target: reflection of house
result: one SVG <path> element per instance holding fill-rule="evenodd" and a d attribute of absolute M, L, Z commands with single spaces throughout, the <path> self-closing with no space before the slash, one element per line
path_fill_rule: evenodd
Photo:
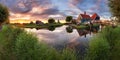
<path fill-rule="evenodd" d="M 100 16 L 96 13 L 94 13 L 90 18 L 90 15 L 87 15 L 85 11 L 84 14 L 80 14 L 77 19 L 77 23 L 84 23 L 92 21 L 99 21 L 100 20 Z"/>
<path fill-rule="evenodd" d="M 90 16 L 86 14 L 86 12 L 83 13 L 85 14 L 80 14 L 77 19 L 77 21 L 82 23 L 87 22 L 91 20 L 91 17 Z"/>

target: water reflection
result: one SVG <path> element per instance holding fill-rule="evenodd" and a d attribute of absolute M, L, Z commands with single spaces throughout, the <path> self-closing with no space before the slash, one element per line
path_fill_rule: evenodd
<path fill-rule="evenodd" d="M 58 28 L 52 27 L 50 27 L 48 31 L 48 29 L 39 29 L 39 30 L 34 28 L 32 29 L 26 28 L 25 30 L 29 31 L 27 32 L 32 32 L 36 34 L 36 35 L 39 39 L 41 42 L 41 40 L 44 41 L 49 44 L 57 46 L 55 45 L 61 45 L 64 46 L 62 45 L 66 46 L 63 44 L 71 44 L 71 42 L 75 41 L 73 42 L 80 40 L 84 40 L 84 42 L 86 38 L 87 40 L 91 38 L 90 37 L 94 36 L 93 35 L 93 32 L 97 32 L 97 29 L 98 27 L 91 30 L 87 29 L 73 29 L 72 27 L 68 26 L 63 26 L 61 27 L 56 27 Z"/>
<path fill-rule="evenodd" d="M 29 31 L 27 32 L 32 32 L 36 34 L 36 35 L 39 39 L 39 41 L 46 42 L 48 45 L 53 47 L 57 49 L 58 50 L 62 50 L 62 49 L 67 47 L 70 48 L 74 49 L 78 51 L 78 53 L 82 55 L 81 57 L 85 56 L 83 55 L 88 47 L 88 43 L 92 36 L 94 36 L 94 34 L 93 33 L 98 31 L 98 27 L 92 27 L 92 29 L 87 28 L 85 29 L 74 29 L 73 27 L 69 26 L 63 26 L 55 28 L 56 27 L 51 26 L 50 28 L 46 29 L 39 29 L 39 30 L 34 28 L 32 29 L 26 28 L 25 30 Z"/>
<path fill-rule="evenodd" d="M 54 31 L 55 29 L 55 27 L 53 26 L 49 26 L 47 29 L 50 31 Z"/>
<path fill-rule="evenodd" d="M 67 29 L 65 30 L 69 33 L 72 33 L 73 32 L 73 28 L 71 26 L 69 26 L 65 28 Z"/>

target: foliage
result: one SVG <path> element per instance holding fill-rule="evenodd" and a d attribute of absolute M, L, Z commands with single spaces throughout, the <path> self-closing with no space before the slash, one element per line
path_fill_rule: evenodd
<path fill-rule="evenodd" d="M 21 29 L 10 26 L 3 26 L 3 28 L 0 32 L 0 60 L 12 60 L 17 59 L 15 57 L 14 50 L 16 38 L 20 33 L 25 32 Z"/>
<path fill-rule="evenodd" d="M 2 32 L 1 30 L 0 33 L 0 60 L 66 60 L 66 58 L 71 60 L 75 60 L 76 57 L 74 55 L 76 54 L 72 53 L 72 51 L 66 50 L 63 52 L 62 53 L 51 47 L 44 43 L 38 41 L 38 39 L 33 34 L 25 32 L 24 30 L 14 27 L 8 26 L 3 26 Z M 7 35 L 7 39 L 6 37 Z"/>
<path fill-rule="evenodd" d="M 55 23 L 55 19 L 51 18 L 49 18 L 48 21 L 48 23 Z"/>
<path fill-rule="evenodd" d="M 47 29 L 51 31 L 54 31 L 55 30 L 55 26 L 49 26 Z"/>
<path fill-rule="evenodd" d="M 109 4 L 110 10 L 113 16 L 116 17 L 118 22 L 120 23 L 120 0 L 108 0 L 109 2 Z"/>
<path fill-rule="evenodd" d="M 62 60 L 76 60 L 76 55 L 74 51 L 70 49 L 67 48 L 63 50 L 62 53 Z"/>
<path fill-rule="evenodd" d="M 73 32 L 73 28 L 71 26 L 69 26 L 65 28 L 67 29 L 65 30 L 69 33 L 72 33 Z"/>
<path fill-rule="evenodd" d="M 110 55 L 110 59 L 115 60 L 119 60 L 120 58 L 120 54 L 117 53 L 120 53 L 120 47 L 117 46 L 120 44 L 120 36 L 119 31 L 120 33 L 120 27 L 113 28 L 109 27 L 108 27 L 106 28 L 102 31 L 102 32 L 100 36 L 102 37 L 100 38 L 103 38 L 107 40 L 110 46 L 110 50 L 111 54 Z"/>
<path fill-rule="evenodd" d="M 109 26 L 107 27 L 100 33 L 99 33 L 98 37 L 97 37 L 94 39 L 90 41 L 89 46 L 87 57 L 87 60 L 89 59 L 92 60 L 119 60 L 120 58 L 120 53 L 119 55 L 120 51 L 120 47 L 117 46 L 120 46 L 120 36 L 119 31 L 120 33 L 120 27 L 113 28 Z"/>
<path fill-rule="evenodd" d="M 0 24 L 4 22 L 8 22 L 9 18 L 9 12 L 6 6 L 4 6 L 0 4 Z"/>
<path fill-rule="evenodd" d="M 110 56 L 109 52 L 110 54 L 109 49 L 110 48 L 108 43 L 105 39 L 98 37 L 94 38 L 94 39 L 90 41 L 89 46 L 89 47 L 86 60 L 109 60 L 109 54 Z"/>
<path fill-rule="evenodd" d="M 30 24 L 34 24 L 33 20 L 32 22 L 31 20 Z"/>
<path fill-rule="evenodd" d="M 59 56 L 58 52 L 53 49 L 54 48 L 49 47 L 43 43 L 39 43 L 37 38 L 31 34 L 29 34 L 25 32 L 26 33 L 21 33 L 17 39 L 15 49 L 16 49 L 16 53 L 18 58 L 18 60 L 55 60 L 53 59 L 58 60 L 59 60 L 58 56 Z"/>
<path fill-rule="evenodd" d="M 73 18 L 72 16 L 67 16 L 66 18 L 66 22 L 71 22 Z"/>

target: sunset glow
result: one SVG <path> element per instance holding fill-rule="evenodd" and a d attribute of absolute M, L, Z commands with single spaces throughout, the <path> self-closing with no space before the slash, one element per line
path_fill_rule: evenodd
<path fill-rule="evenodd" d="M 98 13 L 103 19 L 110 19 L 111 13 L 110 15 L 109 9 L 107 3 L 108 3 L 107 0 L 0 0 L 0 3 L 8 7 L 10 12 L 10 20 L 15 20 L 10 22 L 13 22 L 11 23 L 16 22 L 26 22 L 24 23 L 29 22 L 32 20 L 34 21 L 39 20 L 43 20 L 41 21 L 48 22 L 45 20 L 47 20 L 52 17 L 52 18 L 56 19 L 57 22 L 58 18 L 60 20 L 65 20 L 66 16 L 70 16 L 69 15 L 73 16 L 74 20 L 75 19 L 77 18 L 79 14 L 83 13 L 85 11 L 90 15 L 94 13 Z M 22 20 L 20 21 L 14 21 L 16 20 Z M 23 20 L 27 20 L 28 21 L 23 21 Z"/>

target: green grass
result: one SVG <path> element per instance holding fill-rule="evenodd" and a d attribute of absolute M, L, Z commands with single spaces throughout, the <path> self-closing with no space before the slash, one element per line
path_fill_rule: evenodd
<path fill-rule="evenodd" d="M 120 44 L 120 27 L 113 28 L 110 26 L 108 26 L 100 32 L 97 36 L 97 38 L 95 35 L 94 39 L 90 40 L 89 44 L 88 53 L 85 55 L 87 55 L 86 59 L 87 57 L 87 60 L 119 60 L 120 58 L 120 53 L 119 55 L 120 51 L 120 46 L 119 48 Z"/>
<path fill-rule="evenodd" d="M 94 38 L 89 42 L 89 46 L 87 55 L 86 60 L 109 60 L 110 52 L 110 47 L 108 42 L 104 39 L 100 37 L 96 37 Z"/>
<path fill-rule="evenodd" d="M 63 50 L 63 52 L 60 52 L 53 48 L 42 42 L 39 42 L 35 35 L 30 33 L 27 33 L 26 31 L 19 28 L 17 28 L 13 26 L 4 25 L 2 31 L 0 31 L 0 60 L 76 60 L 76 57 L 74 52 L 69 50 Z"/>

